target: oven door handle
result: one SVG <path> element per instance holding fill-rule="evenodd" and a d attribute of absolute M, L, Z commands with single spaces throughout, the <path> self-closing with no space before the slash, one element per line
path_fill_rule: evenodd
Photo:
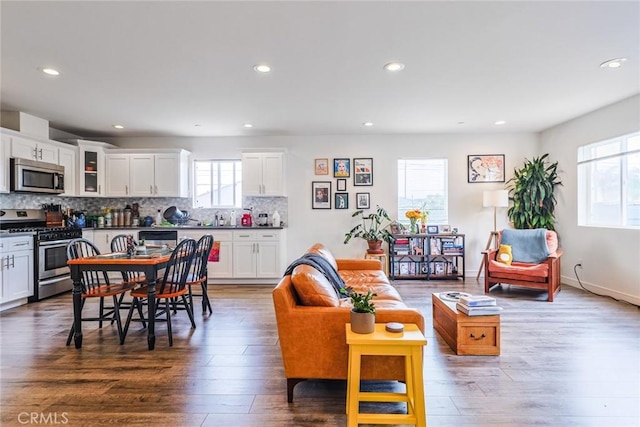
<path fill-rule="evenodd" d="M 66 240 L 49 241 L 47 242 L 43 241 L 39 241 L 38 244 L 40 247 L 59 246 L 65 246 L 73 239 L 64 239 Z"/>
<path fill-rule="evenodd" d="M 71 275 L 64 275 L 66 276 L 61 276 L 48 280 L 40 280 L 38 283 L 39 286 L 52 284 L 71 279 Z"/>

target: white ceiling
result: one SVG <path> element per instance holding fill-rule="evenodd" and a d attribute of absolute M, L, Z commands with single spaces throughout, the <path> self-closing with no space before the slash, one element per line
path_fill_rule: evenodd
<path fill-rule="evenodd" d="M 640 92 L 640 10 L 638 1 L 616 2 L 537 1 L 349 2 L 255 2 L 45 1 L 1 1 L 1 109 L 20 111 L 50 120 L 51 126 L 85 137 L 114 136 L 186 136 L 440 133 L 459 132 L 536 132 Z M 622 69 L 600 69 L 599 63 L 615 57 L 629 58 Z M 393 59 L 407 65 L 401 73 L 386 72 L 382 66 Z M 251 68 L 262 61 L 272 65 L 272 73 L 260 76 Z M 46 76 L 37 69 L 51 66 L 63 72 L 59 77 Z M 495 120 L 506 120 L 507 124 L 496 128 Z M 255 124 L 251 130 L 242 127 L 246 121 Z M 373 121 L 374 127 L 362 127 L 364 121 Z M 124 130 L 113 129 L 112 124 L 124 124 Z"/>

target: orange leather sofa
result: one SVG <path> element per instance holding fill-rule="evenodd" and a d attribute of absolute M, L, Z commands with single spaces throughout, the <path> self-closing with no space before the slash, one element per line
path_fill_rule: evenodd
<path fill-rule="evenodd" d="M 293 389 L 298 382 L 310 379 L 346 380 L 348 367 L 348 348 L 345 335 L 345 324 L 350 322 L 351 300 L 338 297 L 334 288 L 321 272 L 308 265 L 297 265 L 291 274 L 283 277 L 273 291 L 273 296 L 279 339 L 287 382 L 287 402 L 293 402 Z M 307 251 L 321 255 L 335 267 L 347 286 L 359 292 L 375 291 L 376 323 L 398 322 L 416 324 L 424 333 L 424 318 L 418 310 L 408 308 L 383 272 L 381 262 L 376 259 L 336 259 L 324 245 L 317 243 Z M 404 381 L 404 358 L 390 356 L 364 356 L 362 363 L 361 378 L 371 380 L 393 380 Z"/>

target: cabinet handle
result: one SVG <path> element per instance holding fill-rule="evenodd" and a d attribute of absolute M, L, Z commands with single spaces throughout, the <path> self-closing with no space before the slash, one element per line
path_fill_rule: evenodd
<path fill-rule="evenodd" d="M 14 245 L 15 247 L 20 246 L 28 246 L 29 244 L 29 242 L 22 242 L 18 243 Z"/>
<path fill-rule="evenodd" d="M 484 333 L 479 337 L 476 337 L 472 332 L 470 335 L 470 339 L 471 338 L 475 340 L 481 340 L 487 337 L 486 336 Z"/>
<path fill-rule="evenodd" d="M 259 253 L 259 243 L 254 244 L 256 245 L 256 253 Z"/>
<path fill-rule="evenodd" d="M 157 184 L 155 187 L 154 185 L 154 190 L 155 194 L 158 194 Z"/>
<path fill-rule="evenodd" d="M 40 155 L 39 153 L 39 157 L 42 161 L 43 156 L 42 158 L 43 155 L 42 152 L 43 154 L 43 149 L 40 149 L 39 151 Z"/>
<path fill-rule="evenodd" d="M 14 268 L 15 268 L 15 255 L 11 255 L 11 267 Z"/>
<path fill-rule="evenodd" d="M 129 195 L 127 194 L 129 194 L 128 185 L 125 185 L 125 194 Z"/>

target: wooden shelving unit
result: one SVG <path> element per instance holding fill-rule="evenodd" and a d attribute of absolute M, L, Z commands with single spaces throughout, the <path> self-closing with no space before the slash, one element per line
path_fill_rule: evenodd
<path fill-rule="evenodd" d="M 393 236 L 394 240 L 390 243 L 389 266 L 389 274 L 391 279 L 414 279 L 425 280 L 464 279 L 465 265 L 465 234 L 398 234 Z"/>

